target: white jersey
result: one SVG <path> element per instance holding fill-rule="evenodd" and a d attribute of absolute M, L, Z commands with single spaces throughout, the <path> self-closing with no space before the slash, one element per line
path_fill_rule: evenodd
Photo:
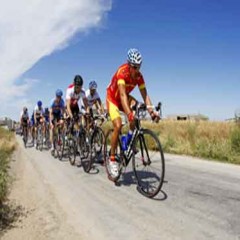
<path fill-rule="evenodd" d="M 81 93 L 76 94 L 78 93 L 75 93 L 74 89 L 74 85 L 72 84 L 67 88 L 66 95 L 66 100 L 70 100 L 70 105 L 74 106 L 77 105 L 79 100 L 85 98 L 86 98 L 85 92 L 83 88 L 80 92 Z"/>
<path fill-rule="evenodd" d="M 34 113 L 36 114 L 36 117 L 41 117 L 39 116 L 43 115 L 44 112 L 43 107 L 39 108 L 37 104 L 34 109 Z"/>
<path fill-rule="evenodd" d="M 97 91 L 96 90 L 93 96 L 92 96 L 90 92 L 90 90 L 89 88 L 86 92 L 86 97 L 88 101 L 88 106 L 90 107 L 94 106 L 93 105 L 96 101 L 96 100 L 100 99 L 100 97 Z"/>
<path fill-rule="evenodd" d="M 29 115 L 27 111 L 25 114 L 23 110 L 20 115 L 20 119 L 26 120 L 29 119 Z"/>

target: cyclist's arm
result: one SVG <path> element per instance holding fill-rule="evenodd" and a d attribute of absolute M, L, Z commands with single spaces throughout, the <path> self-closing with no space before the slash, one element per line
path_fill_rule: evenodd
<path fill-rule="evenodd" d="M 131 110 L 128 103 L 128 98 L 126 93 L 125 82 L 124 80 L 118 80 L 119 84 L 118 82 L 118 88 L 120 95 L 121 103 L 124 111 L 128 116 L 130 112 L 131 114 Z"/>
<path fill-rule="evenodd" d="M 150 97 L 147 93 L 147 92 L 146 88 L 142 88 L 141 90 L 140 88 L 140 92 L 144 101 L 146 105 L 151 106 L 152 106 L 152 103 Z M 150 115 L 153 120 L 156 119 L 156 122 L 158 122 L 160 118 L 159 114 L 156 112 L 155 112 L 153 108 L 149 108 L 147 109 Z"/>
<path fill-rule="evenodd" d="M 149 95 L 148 96 L 146 88 L 142 88 L 144 89 L 140 89 L 140 92 L 145 104 L 149 106 L 151 105 L 152 107 L 152 105 Z M 153 109 L 152 108 L 148 108 L 148 112 L 151 113 L 153 112 Z"/>
<path fill-rule="evenodd" d="M 49 119 L 50 125 L 52 125 L 53 117 L 53 111 L 51 107 L 49 110 Z"/>
<path fill-rule="evenodd" d="M 102 102 L 100 98 L 99 98 L 97 99 L 96 100 L 95 105 L 97 109 L 100 114 L 104 114 L 105 110 L 104 112 L 104 108 Z"/>
<path fill-rule="evenodd" d="M 22 115 L 23 115 L 21 111 L 20 118 L 20 124 L 22 124 Z"/>
<path fill-rule="evenodd" d="M 61 109 L 61 117 L 64 117 L 65 113 L 65 108 L 63 106 Z"/>
<path fill-rule="evenodd" d="M 85 97 L 81 100 L 83 100 L 83 103 L 87 113 L 90 113 L 88 102 L 87 98 Z"/>
<path fill-rule="evenodd" d="M 61 113 L 61 117 L 64 118 L 65 108 L 65 103 L 63 99 L 61 99 L 60 108 Z"/>
<path fill-rule="evenodd" d="M 68 99 L 66 101 L 67 110 L 70 117 L 71 119 L 73 117 L 70 105 L 70 101 L 72 100 Z"/>
<path fill-rule="evenodd" d="M 40 112 L 40 117 L 44 120 L 45 120 L 43 108 Z"/>
<path fill-rule="evenodd" d="M 36 111 L 34 111 L 34 123 L 36 124 L 37 123 L 36 118 Z"/>

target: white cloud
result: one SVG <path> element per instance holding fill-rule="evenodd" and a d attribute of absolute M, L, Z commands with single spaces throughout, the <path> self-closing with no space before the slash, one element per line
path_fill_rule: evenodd
<path fill-rule="evenodd" d="M 99 26 L 105 13 L 111 9 L 111 0 L 47 0 L 7 0 L 0 0 L 0 82 L 1 86 L 0 91 L 0 101 L 6 101 L 10 98 L 14 100 L 15 97 L 24 96 L 31 86 L 30 82 L 25 82 L 21 85 L 17 85 L 15 81 L 18 77 L 33 66 L 38 61 L 43 57 L 48 55 L 57 50 L 66 47 L 70 39 L 78 32 L 87 32 L 90 28 Z M 3 109 L 0 105 L 0 115 L 2 115 Z"/>

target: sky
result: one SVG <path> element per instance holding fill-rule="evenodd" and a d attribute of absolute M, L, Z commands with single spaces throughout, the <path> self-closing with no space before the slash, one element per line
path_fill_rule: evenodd
<path fill-rule="evenodd" d="M 50 100 L 54 97 L 56 89 L 60 88 L 65 92 L 68 85 L 72 83 L 74 76 L 79 73 L 83 78 L 86 90 L 90 81 L 95 80 L 98 84 L 98 92 L 105 103 L 106 89 L 113 75 L 119 66 L 126 62 L 128 48 L 138 48 L 144 60 L 141 69 L 148 91 L 153 103 L 162 102 L 163 110 L 163 117 L 173 114 L 204 114 L 211 120 L 221 121 L 234 117 L 234 111 L 240 107 L 240 45 L 240 4 L 239 0 L 136 0 L 40 0 L 0 0 L 0 103 L 0 116 L 7 116 L 18 120 L 22 107 L 27 106 L 31 112 L 37 101 L 42 100 L 44 106 L 49 106 Z M 137 87 L 132 94 L 141 101 Z"/>

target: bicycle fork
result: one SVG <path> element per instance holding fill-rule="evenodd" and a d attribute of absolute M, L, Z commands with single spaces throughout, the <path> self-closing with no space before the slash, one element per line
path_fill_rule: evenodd
<path fill-rule="evenodd" d="M 127 150 L 127 158 L 130 160 L 133 154 L 137 154 L 139 150 L 136 149 L 136 144 L 135 142 L 138 135 L 139 138 L 139 148 L 141 152 L 141 159 L 140 159 L 143 165 L 146 166 L 151 164 L 151 161 L 149 156 L 148 149 L 147 149 L 145 141 L 144 136 L 141 130 L 135 130 L 133 134 L 133 136 L 130 142 L 129 146 Z"/>

